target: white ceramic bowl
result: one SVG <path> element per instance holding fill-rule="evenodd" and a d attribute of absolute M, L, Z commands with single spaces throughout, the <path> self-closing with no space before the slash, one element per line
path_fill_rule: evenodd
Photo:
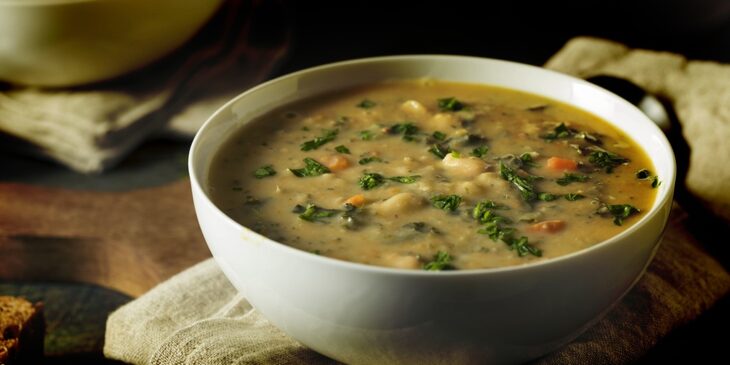
<path fill-rule="evenodd" d="M 0 80 L 22 84 L 44 86 L 66 86 L 82 84 L 112 78 L 141 67 L 165 55 L 185 42 L 207 21 L 223 0 L 201 0 L 191 1 L 169 0 L 0 0 Z"/>
<path fill-rule="evenodd" d="M 515 363 L 538 357 L 570 341 L 595 322 L 637 282 L 655 253 L 670 211 L 675 177 L 675 164 L 672 150 L 662 132 L 635 107 L 615 95 L 584 81 L 536 67 L 490 59 L 450 56 L 397 56 L 349 61 L 309 69 L 278 78 L 243 93 L 217 111 L 200 130 L 192 145 L 189 164 L 195 206 L 201 229 L 216 260 L 229 279 L 263 315 L 289 335 L 318 352 L 347 363 L 360 364 L 418 364 Z M 266 238 L 236 223 L 219 210 L 206 195 L 210 162 L 222 143 L 232 132 L 261 114 L 283 104 L 327 91 L 389 79 L 422 77 L 463 82 L 491 84 L 540 94 L 587 110 L 609 121 L 640 143 L 650 156 L 662 181 L 653 208 L 628 230 L 600 244 L 566 256 L 524 266 L 467 271 L 441 272 L 412 271 L 377 267 L 340 261 L 294 249 Z"/>

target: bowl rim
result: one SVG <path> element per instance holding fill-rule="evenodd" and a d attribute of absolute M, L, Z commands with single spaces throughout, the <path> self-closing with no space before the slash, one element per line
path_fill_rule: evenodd
<path fill-rule="evenodd" d="M 196 134 L 191 144 L 188 159 L 188 171 L 193 195 L 198 194 L 204 198 L 203 202 L 217 217 L 241 231 L 259 238 L 266 245 L 285 254 L 293 254 L 305 260 L 310 260 L 342 269 L 369 272 L 377 274 L 432 277 L 436 276 L 443 277 L 504 274 L 519 271 L 524 272 L 541 269 L 577 259 L 581 256 L 606 247 L 631 235 L 662 211 L 662 207 L 672 202 L 676 178 L 676 159 L 671 145 L 659 127 L 634 105 L 612 92 L 597 85 L 576 77 L 541 67 L 517 62 L 485 57 L 436 54 L 407 54 L 360 58 L 329 63 L 303 69 L 283 75 L 257 85 L 239 94 L 218 108 L 203 124 Z M 311 253 L 287 245 L 264 236 L 235 221 L 214 204 L 203 188 L 196 173 L 195 153 L 201 143 L 201 136 L 218 117 L 241 99 L 260 90 L 296 77 L 315 73 L 332 68 L 362 64 L 399 61 L 457 61 L 459 60 L 486 61 L 517 68 L 524 68 L 536 70 L 593 88 L 611 96 L 617 102 L 639 114 L 641 119 L 653 129 L 652 135 L 658 138 L 658 142 L 666 147 L 668 152 L 670 176 L 665 176 L 661 179 L 665 189 L 658 191 L 652 207 L 641 219 L 625 230 L 614 236 L 585 248 L 560 256 L 522 264 L 490 268 L 438 271 L 416 270 L 378 266 L 336 259 Z M 593 114 L 591 110 L 565 102 L 569 105 Z M 626 134 L 624 129 L 606 120 L 615 128 Z M 645 151 L 650 160 L 653 164 L 657 160 Z M 530 92 L 541 97 L 556 99 L 546 95 Z M 529 92 L 516 87 L 505 87 L 520 91 Z M 220 144 L 213 153 L 218 153 Z"/>

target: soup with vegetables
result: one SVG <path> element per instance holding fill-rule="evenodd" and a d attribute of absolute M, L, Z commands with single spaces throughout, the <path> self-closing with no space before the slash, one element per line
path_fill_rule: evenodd
<path fill-rule="evenodd" d="M 421 270 L 462 270 L 523 264 L 571 253 L 610 238 L 635 223 L 652 206 L 659 180 L 649 159 L 635 142 L 600 118 L 562 103 L 519 91 L 488 86 L 425 80 L 383 82 L 297 102 L 268 113 L 237 131 L 215 156 L 209 178 L 209 194 L 217 206 L 241 224 L 274 240 L 319 255 L 366 264 Z"/>

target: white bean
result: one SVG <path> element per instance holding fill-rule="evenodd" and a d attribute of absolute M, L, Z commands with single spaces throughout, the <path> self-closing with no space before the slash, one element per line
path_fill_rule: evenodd
<path fill-rule="evenodd" d="M 443 167 L 451 174 L 464 177 L 475 177 L 483 172 L 487 171 L 488 166 L 486 162 L 479 158 L 473 157 L 455 157 L 453 153 L 448 153 L 441 162 Z"/>
<path fill-rule="evenodd" d="M 372 205 L 373 210 L 377 215 L 386 216 L 395 216 L 422 207 L 424 203 L 424 198 L 415 194 L 407 192 L 403 192 L 394 195 L 384 201 Z"/>
<path fill-rule="evenodd" d="M 428 116 L 428 111 L 425 106 L 424 106 L 419 102 L 415 100 L 408 100 L 401 104 L 401 109 L 405 112 L 414 117 L 418 117 L 423 118 Z"/>

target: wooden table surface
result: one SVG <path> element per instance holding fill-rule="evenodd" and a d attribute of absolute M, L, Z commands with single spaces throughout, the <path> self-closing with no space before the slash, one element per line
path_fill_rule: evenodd
<path fill-rule="evenodd" d="M 4 152 L 0 153 L 0 294 L 19 294 L 45 302 L 49 326 L 46 340 L 48 363 L 100 363 L 105 318 L 109 312 L 179 271 L 209 256 L 194 215 L 185 166 L 188 142 L 153 140 L 143 146 L 112 171 L 96 176 L 78 175 L 56 165 Z M 272 76 L 323 63 L 350 58 L 399 53 L 447 53 L 494 57 L 541 65 L 571 37 L 586 34 L 608 37 L 635 46 L 681 52 L 690 57 L 730 61 L 730 18 L 719 26 L 711 22 L 691 29 L 692 23 L 671 27 L 680 17 L 636 19 L 641 15 L 652 14 L 649 8 L 629 9 L 629 2 L 618 2 L 597 16 L 595 11 L 583 3 L 547 4 L 537 5 L 525 2 L 503 2 L 477 8 L 472 2 L 443 2 L 435 6 L 413 2 L 396 5 L 385 1 L 358 1 L 341 4 L 284 1 L 284 9 L 272 27 L 284 25 L 295 27 L 295 40 L 287 61 Z M 706 334 L 730 323 L 730 305 L 725 297 L 719 305 L 695 322 L 674 333 L 649 354 L 645 362 L 691 359 L 697 354 L 721 354 L 724 347 L 719 339 Z"/>

